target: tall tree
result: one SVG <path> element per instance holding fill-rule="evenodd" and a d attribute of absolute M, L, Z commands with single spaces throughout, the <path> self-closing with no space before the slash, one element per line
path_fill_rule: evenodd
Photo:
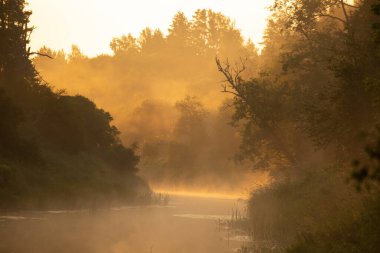
<path fill-rule="evenodd" d="M 153 30 L 149 28 L 145 28 L 141 33 L 139 38 L 138 39 L 138 43 L 142 53 L 150 54 L 160 52 L 164 47 L 166 42 L 163 34 L 159 29 Z"/>
<path fill-rule="evenodd" d="M 119 38 L 113 38 L 110 44 L 110 47 L 115 55 L 122 54 L 122 53 L 131 54 L 137 53 L 139 49 L 138 47 L 136 38 L 134 38 L 130 33 L 126 36 L 127 35 L 124 35 Z"/>
<path fill-rule="evenodd" d="M 26 2 L 23 0 L 1 0 L 0 3 L 0 85 L 8 89 L 10 85 L 33 84 L 36 74 L 29 58 L 33 52 L 30 52 L 30 48 L 27 48 L 31 32 L 32 32 L 33 28 L 29 27 L 29 19 L 31 12 L 25 10 Z"/>
<path fill-rule="evenodd" d="M 170 47 L 174 47 L 179 50 L 184 49 L 189 47 L 190 33 L 190 24 L 187 18 L 183 12 L 178 12 L 173 18 L 172 23 L 168 31 L 169 31 L 167 38 Z"/>

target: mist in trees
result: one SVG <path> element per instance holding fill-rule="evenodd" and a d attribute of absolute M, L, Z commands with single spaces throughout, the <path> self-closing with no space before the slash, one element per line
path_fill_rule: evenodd
<path fill-rule="evenodd" d="M 0 0 L 0 160 L 0 208 L 6 210 L 62 208 L 83 208 L 100 204 L 109 207 L 126 203 L 145 204 L 154 202 L 154 195 L 148 184 L 158 190 L 222 191 L 227 195 L 250 193 L 247 203 L 247 217 L 227 225 L 249 236 L 250 242 L 239 252 L 378 252 L 380 232 L 379 202 L 380 160 L 380 2 L 376 0 L 274 0 L 261 49 L 244 38 L 231 19 L 213 10 L 199 9 L 189 18 L 182 12 L 176 13 L 167 31 L 146 27 L 137 38 L 128 33 L 110 40 L 111 55 L 86 56 L 77 45 L 73 45 L 71 52 L 50 49 L 48 45 L 34 53 L 28 46 L 32 28 L 28 25 L 31 11 L 25 11 L 26 1 Z"/>
<path fill-rule="evenodd" d="M 244 61 L 253 74 L 258 63 L 258 51 L 252 42 L 246 41 L 230 19 L 222 14 L 211 10 L 199 9 L 188 19 L 182 12 L 178 12 L 173 18 L 167 32 L 147 28 L 141 31 L 140 36 L 136 38 L 129 34 L 112 39 L 110 46 L 114 55 L 101 55 L 91 58 L 82 54 L 77 46 L 73 46 L 71 52 L 55 51 L 46 47 L 40 49 L 40 53 L 52 56 L 53 60 L 39 55 L 33 61 L 45 80 L 72 95 L 79 93 L 86 95 L 111 112 L 115 117 L 115 124 L 122 133 L 120 137 L 125 145 L 137 144 L 141 160 L 140 164 L 141 172 L 154 187 L 168 190 L 179 188 L 184 189 L 220 191 L 226 187 L 236 193 L 249 190 L 251 185 L 250 165 L 244 162 L 235 163 L 240 138 L 235 129 L 229 125 L 232 109 L 229 105 L 229 98 L 220 92 L 223 81 L 215 66 L 215 56 L 227 58 L 233 61 Z"/>
<path fill-rule="evenodd" d="M 39 209 L 68 207 L 77 208 L 90 206 L 98 199 L 107 198 L 106 204 L 148 200 L 151 191 L 147 184 L 136 175 L 139 158 L 133 149 L 123 146 L 119 137 L 119 131 L 112 123 L 113 118 L 109 113 L 101 109 L 89 99 L 79 95 L 73 96 L 67 95 L 64 91 L 55 89 L 43 80 L 32 61 L 33 54 L 43 57 L 53 57 L 46 54 L 31 51 L 28 45 L 30 34 L 33 29 L 29 25 L 30 11 L 26 11 L 26 1 L 17 1 L 5 0 L 0 2 L 0 109 L 2 119 L 0 123 L 0 210 Z M 74 48 L 70 60 L 82 59 L 79 49 Z"/>
<path fill-rule="evenodd" d="M 245 41 L 229 18 L 210 10 L 197 10 L 189 20 L 181 11 L 175 15 L 167 33 L 147 28 L 136 38 L 129 34 L 113 39 L 109 45 L 115 54 L 89 58 L 79 53 L 76 47 L 69 53 L 42 48 L 40 52 L 56 56 L 53 61 L 40 57 L 34 59 L 35 64 L 47 80 L 52 80 L 71 94 L 82 93 L 97 101 L 117 116 L 116 125 L 127 134 L 121 136 L 124 143 L 138 143 L 142 173 L 155 187 L 188 187 L 198 189 L 221 186 L 231 192 L 239 185 L 252 187 L 254 182 L 261 182 L 263 186 L 252 192 L 248 204 L 248 218 L 243 227 L 252 238 L 252 253 L 255 248 L 294 252 L 339 252 L 343 251 L 372 252 L 377 246 L 378 231 L 371 224 L 378 224 L 378 178 L 379 71 L 379 3 L 373 0 L 353 1 L 331 0 L 327 1 L 277 0 L 271 7 L 271 15 L 268 21 L 261 52 L 249 41 Z M 91 73 L 92 81 L 84 80 Z M 337 239 L 340 243 L 331 245 Z"/>
<path fill-rule="evenodd" d="M 378 210 L 378 142 L 379 110 L 378 106 L 379 90 L 378 17 L 378 1 L 311 1 L 296 0 L 292 1 L 275 1 L 271 9 L 272 15 L 268 22 L 263 50 L 259 58 L 259 71 L 248 78 L 241 75 L 245 65 L 235 66 L 219 58 L 216 62 L 219 70 L 226 80 L 225 92 L 233 95 L 234 113 L 232 119 L 243 127 L 241 155 L 252 161 L 256 169 L 268 169 L 274 181 L 271 185 L 252 193 L 249 203 L 249 217 L 247 230 L 257 242 L 252 248 L 266 248 L 274 246 L 280 252 L 375 252 L 378 247 L 379 230 L 373 224 L 379 224 Z M 259 244 L 261 240 L 271 241 L 266 245 Z"/>

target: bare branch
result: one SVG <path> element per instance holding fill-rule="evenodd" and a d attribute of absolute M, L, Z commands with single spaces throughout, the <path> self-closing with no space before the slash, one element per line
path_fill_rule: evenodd
<path fill-rule="evenodd" d="M 349 19 L 348 14 L 346 10 L 346 6 L 344 0 L 340 0 L 342 8 L 346 21 L 347 23 Z"/>
<path fill-rule="evenodd" d="M 54 59 L 54 58 L 47 54 L 36 52 L 31 52 L 30 51 L 29 56 L 32 55 L 36 55 L 51 58 L 49 59 Z"/>
<path fill-rule="evenodd" d="M 216 62 L 219 72 L 221 72 L 225 77 L 227 82 L 231 84 L 234 88 L 236 84 L 235 83 L 231 73 L 230 72 L 230 66 L 227 60 L 225 67 L 223 67 L 219 59 L 217 58 L 216 57 Z"/>
<path fill-rule="evenodd" d="M 343 4 L 346 6 L 351 7 L 349 8 L 354 8 L 358 9 L 360 7 L 358 6 L 352 5 L 348 3 L 344 2 Z"/>
<path fill-rule="evenodd" d="M 347 22 L 341 18 L 328 14 L 319 14 L 318 16 L 322 17 L 326 17 L 334 19 L 339 21 L 345 24 L 347 24 Z"/>
<path fill-rule="evenodd" d="M 236 67 L 231 69 L 231 67 L 227 59 L 226 63 L 223 66 L 219 59 L 215 58 L 216 62 L 219 72 L 221 72 L 224 76 L 226 80 L 225 80 L 229 85 L 232 90 L 228 90 L 228 84 L 222 85 L 223 91 L 221 92 L 232 94 L 244 100 L 245 100 L 245 95 L 240 92 L 239 85 L 241 84 L 242 80 L 240 76 L 242 72 L 246 69 L 245 64 L 241 59 L 242 67 L 240 68 Z"/>
<path fill-rule="evenodd" d="M 246 62 L 245 60 L 243 63 L 243 61 L 240 57 L 241 67 L 237 66 L 237 63 L 234 70 L 235 74 L 235 80 L 239 79 L 242 72 L 243 73 L 246 69 L 245 61 Z"/>
<path fill-rule="evenodd" d="M 225 93 L 233 94 L 235 96 L 239 97 L 241 96 L 237 93 L 236 92 L 230 91 L 226 89 L 225 89 L 220 92 Z"/>

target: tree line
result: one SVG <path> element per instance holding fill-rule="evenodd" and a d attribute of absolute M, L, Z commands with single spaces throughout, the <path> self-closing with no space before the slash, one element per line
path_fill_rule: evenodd
<path fill-rule="evenodd" d="M 267 26 L 262 53 L 259 57 L 259 72 L 247 79 L 241 75 L 244 65 L 234 66 L 217 58 L 218 69 L 226 80 L 225 92 L 233 94 L 234 121 L 244 128 L 242 134 L 241 155 L 255 163 L 255 168 L 269 170 L 275 183 L 252 194 L 249 203 L 249 219 L 246 227 L 254 241 L 268 241 L 280 252 L 376 252 L 379 246 L 379 203 L 378 192 L 379 154 L 378 150 L 379 130 L 380 67 L 379 42 L 379 0 L 348 1 L 338 0 L 317 1 L 295 0 L 288 1 L 276 0 L 271 8 L 272 13 Z"/>
<path fill-rule="evenodd" d="M 32 52 L 29 46 L 29 38 L 33 29 L 29 24 L 31 11 L 26 10 L 26 2 L 22 0 L 0 0 L 0 110 L 1 114 L 0 131 L 0 208 L 4 210 L 19 209 L 40 209 L 65 207 L 80 208 L 89 207 L 103 199 L 108 199 L 109 203 L 138 200 L 140 195 L 150 195 L 150 190 L 146 183 L 136 175 L 139 158 L 133 148 L 127 148 L 121 143 L 118 130 L 112 123 L 113 117 L 89 99 L 80 95 L 70 96 L 59 90 L 53 89 L 51 85 L 44 81 L 32 62 L 33 56 L 48 56 L 38 52 Z"/>
<path fill-rule="evenodd" d="M 235 61 L 244 61 L 252 72 L 257 66 L 258 50 L 251 41 L 245 40 L 231 19 L 220 13 L 205 9 L 199 9 L 189 19 L 181 12 L 176 13 L 166 33 L 160 30 L 148 28 L 142 30 L 139 36 L 135 37 L 129 34 L 112 39 L 110 44 L 113 54 L 90 57 L 83 54 L 78 46 L 73 46 L 71 52 L 57 51 L 44 46 L 38 53 L 50 55 L 54 59 L 38 56 L 32 60 L 45 80 L 55 84 L 58 89 L 65 89 L 68 94 L 84 94 L 92 99 L 115 115 L 115 124 L 122 131 L 121 140 L 128 145 L 137 144 L 141 160 L 140 165 L 142 175 L 146 176 L 151 183 L 160 187 L 211 188 L 226 187 L 232 191 L 240 191 L 242 184 L 248 188 L 249 164 L 234 164 L 235 154 L 238 150 L 239 137 L 233 127 L 229 125 L 232 110 L 225 101 L 227 98 L 221 91 L 222 80 L 215 66 L 216 55 Z"/>

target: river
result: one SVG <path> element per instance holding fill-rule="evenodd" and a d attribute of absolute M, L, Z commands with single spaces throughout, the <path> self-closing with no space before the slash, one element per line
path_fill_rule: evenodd
<path fill-rule="evenodd" d="M 231 219 L 232 210 L 240 209 L 244 204 L 240 201 L 228 199 L 196 197 L 172 196 L 169 206 L 148 206 L 113 208 L 109 210 L 97 210 L 96 212 L 85 210 L 37 212 L 17 213 L 8 214 L 0 216 L 0 253 L 134 253 L 223 253 L 234 252 L 245 242 L 239 237 L 233 236 L 231 231 L 220 225 L 220 220 Z"/>

